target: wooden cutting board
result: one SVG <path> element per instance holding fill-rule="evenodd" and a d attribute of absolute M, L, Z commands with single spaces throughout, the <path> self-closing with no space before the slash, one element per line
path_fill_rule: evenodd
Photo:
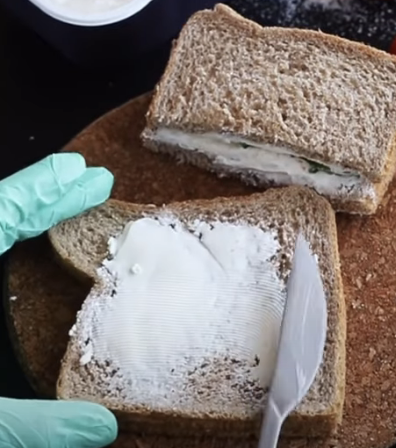
<path fill-rule="evenodd" d="M 348 313 L 347 380 L 344 421 L 338 437 L 328 441 L 282 441 L 280 446 L 291 448 L 339 447 L 344 448 L 387 448 L 396 440 L 396 234 L 396 182 L 394 181 L 377 215 L 370 218 L 338 216 L 339 242 Z M 80 283 L 57 265 L 50 250 L 46 236 L 17 246 L 11 254 L 9 266 L 9 295 L 6 299 L 10 329 L 16 351 L 32 384 L 41 396 L 55 397 L 55 386 L 61 358 L 66 348 L 69 330 L 74 322 L 75 314 L 89 291 L 90 285 Z M 65 150 L 81 152 L 89 165 L 104 165 L 115 174 L 116 182 L 113 197 L 128 201 L 162 204 L 170 201 L 245 194 L 253 191 L 234 180 L 220 180 L 209 174 L 188 166 L 175 165 L 173 160 L 145 151 L 140 145 L 139 136 L 144 124 L 144 117 L 150 98 L 149 94 L 133 100 L 94 123 L 68 144 Z M 254 448 L 256 441 L 182 440 L 121 435 L 114 448 L 193 448 Z"/>

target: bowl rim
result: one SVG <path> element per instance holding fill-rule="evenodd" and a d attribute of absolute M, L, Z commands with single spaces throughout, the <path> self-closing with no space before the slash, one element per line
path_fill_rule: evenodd
<path fill-rule="evenodd" d="M 154 0 L 129 0 L 128 2 L 117 7 L 110 8 L 107 10 L 88 15 L 79 13 L 52 0 L 28 0 L 46 14 L 55 19 L 68 24 L 88 27 L 108 25 L 119 22 L 136 14 Z"/>

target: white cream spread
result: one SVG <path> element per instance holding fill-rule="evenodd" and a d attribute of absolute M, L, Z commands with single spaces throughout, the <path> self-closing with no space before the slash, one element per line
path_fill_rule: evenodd
<path fill-rule="evenodd" d="M 100 13 L 108 11 L 114 9 L 118 8 L 129 3 L 134 0 L 51 0 L 54 4 L 75 13 L 87 15 Z"/>
<path fill-rule="evenodd" d="M 276 232 L 265 232 L 259 228 L 242 223 L 236 224 L 216 221 L 209 223 L 198 220 L 186 226 L 174 217 L 164 215 L 156 218 L 147 217 L 128 224 L 119 237 L 111 239 L 109 243 L 111 257 L 103 263 L 111 276 L 116 279 L 114 297 L 106 297 L 107 309 L 95 318 L 94 329 L 81 361 L 84 365 L 94 359 L 101 361 L 111 360 L 129 377 L 131 388 L 156 400 L 164 399 L 174 391 L 181 388 L 185 379 L 212 360 L 231 359 L 253 367 L 249 371 L 264 389 L 269 385 L 275 364 L 278 341 L 285 299 L 285 283 L 278 276 L 273 260 L 280 248 Z M 179 379 L 184 371 L 184 380 Z"/>
<path fill-rule="evenodd" d="M 268 181 L 272 181 L 277 184 L 288 185 L 294 184 L 308 186 L 315 189 L 320 194 L 335 196 L 348 193 L 355 189 L 367 196 L 373 196 L 375 191 L 372 185 L 368 180 L 357 173 L 346 170 L 335 164 L 325 164 L 326 171 L 314 169 L 317 164 L 324 166 L 321 161 L 305 159 L 284 147 L 270 144 L 261 144 L 241 138 L 215 133 L 205 133 L 199 134 L 189 133 L 174 129 L 162 128 L 155 131 L 154 139 L 172 145 L 179 145 L 182 149 L 201 152 L 213 158 L 213 164 L 227 166 L 237 169 L 247 169 L 263 174 Z"/>

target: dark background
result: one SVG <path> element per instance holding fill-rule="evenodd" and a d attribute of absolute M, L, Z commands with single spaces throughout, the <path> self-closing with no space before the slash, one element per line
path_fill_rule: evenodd
<path fill-rule="evenodd" d="M 0 179 L 38 160 L 44 156 L 57 151 L 93 120 L 115 107 L 144 92 L 152 89 L 162 72 L 168 58 L 169 44 L 165 45 L 156 52 L 133 61 L 130 66 L 105 75 L 99 70 L 82 69 L 65 60 L 60 54 L 0 8 Z M 344 0 L 347 9 L 327 11 L 320 7 L 306 8 L 297 0 L 291 9 L 289 0 L 229 0 L 229 4 L 245 15 L 263 24 L 305 27 L 318 29 L 370 44 L 387 51 L 396 34 L 396 0 Z M 34 396 L 16 363 L 8 341 L 3 312 L 0 307 L 0 396 L 26 398 Z"/>

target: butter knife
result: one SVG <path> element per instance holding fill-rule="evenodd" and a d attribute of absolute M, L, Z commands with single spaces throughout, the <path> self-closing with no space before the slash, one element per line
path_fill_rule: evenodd
<path fill-rule="evenodd" d="M 287 286 L 287 297 L 283 317 L 276 365 L 270 389 L 259 441 L 259 448 L 276 448 L 282 425 L 286 417 L 292 412 L 305 396 L 313 382 L 322 361 L 327 329 L 327 304 L 318 264 L 303 236 L 299 235 L 296 242 L 291 271 Z"/>

